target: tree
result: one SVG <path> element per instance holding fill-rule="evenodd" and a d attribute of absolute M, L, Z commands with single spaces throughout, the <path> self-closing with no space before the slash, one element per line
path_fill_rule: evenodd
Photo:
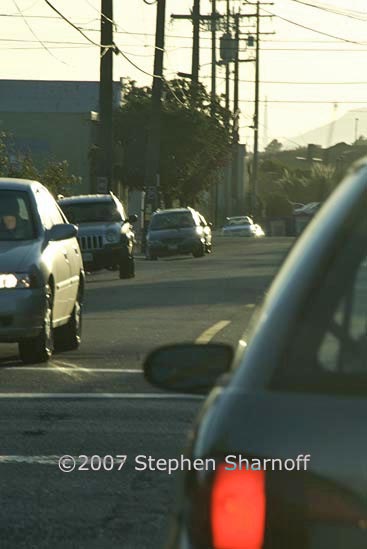
<path fill-rule="evenodd" d="M 216 182 L 220 169 L 229 162 L 231 153 L 231 136 L 225 125 L 226 110 L 217 101 L 215 118 L 210 116 L 210 97 L 203 86 L 199 84 L 195 91 L 195 108 L 193 108 L 191 84 L 184 80 L 176 79 L 165 84 L 161 121 L 161 146 L 160 187 L 166 206 L 170 205 L 174 199 L 178 199 L 183 205 L 193 205 L 198 195 Z M 124 158 L 119 176 L 123 183 L 129 187 L 142 189 L 144 185 L 146 147 L 148 131 L 149 116 L 151 105 L 149 88 L 137 88 L 134 82 L 129 82 L 125 87 L 125 104 L 115 115 L 115 137 L 124 149 Z"/>
<path fill-rule="evenodd" d="M 275 154 L 281 151 L 283 145 L 277 139 L 273 139 L 265 148 L 265 152 L 271 154 Z"/>
<path fill-rule="evenodd" d="M 30 154 L 23 154 L 16 150 L 11 139 L 6 133 L 2 132 L 0 135 L 0 177 L 6 177 L 21 178 L 33 180 L 37 180 L 44 184 L 55 196 L 60 193 L 64 193 L 69 188 L 79 180 L 76 176 L 69 174 L 69 166 L 66 160 L 61 161 L 49 160 L 43 168 L 36 167 Z"/>

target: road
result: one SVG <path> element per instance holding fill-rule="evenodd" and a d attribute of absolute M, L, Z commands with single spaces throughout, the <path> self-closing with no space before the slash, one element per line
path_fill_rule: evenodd
<path fill-rule="evenodd" d="M 56 355 L 48 365 L 22 366 L 18 359 L 16 345 L 0 345 L 0 522 L 2 549 L 12 548 L 143 549 L 160 549 L 167 534 L 169 512 L 174 500 L 176 475 L 161 471 L 135 471 L 134 460 L 137 455 L 171 458 L 181 455 L 192 422 L 202 402 L 200 397 L 187 398 L 163 392 L 148 385 L 142 377 L 142 361 L 148 352 L 159 345 L 181 341 L 218 341 L 236 344 L 293 241 L 287 237 L 255 240 L 218 237 L 213 254 L 204 258 L 171 258 L 154 262 L 137 259 L 135 280 L 120 281 L 115 272 L 102 272 L 88 276 L 85 300 L 83 343 L 78 351 Z M 113 471 L 92 471 L 89 462 L 84 469 L 62 474 L 58 467 L 59 456 L 128 455 L 124 466 L 116 460 Z M 77 464 L 77 469 L 82 465 L 83 457 Z"/>

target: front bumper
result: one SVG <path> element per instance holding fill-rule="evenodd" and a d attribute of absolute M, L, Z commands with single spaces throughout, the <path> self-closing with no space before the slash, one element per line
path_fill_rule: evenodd
<path fill-rule="evenodd" d="M 187 239 L 185 240 L 176 242 L 152 241 L 148 241 L 147 245 L 150 253 L 157 256 L 162 257 L 170 256 L 175 255 L 181 255 L 190 254 L 198 250 L 205 245 L 204 239 Z"/>
<path fill-rule="evenodd" d="M 123 261 L 127 258 L 129 254 L 128 250 L 126 246 L 116 245 L 112 246 L 112 245 L 101 249 L 91 250 L 86 250 L 82 252 L 82 256 L 84 265 L 88 268 L 92 268 L 99 269 L 107 268 L 118 264 Z"/>
<path fill-rule="evenodd" d="M 40 333 L 42 326 L 46 301 L 44 289 L 39 288 L 35 289 L 0 289 L 0 342 L 10 342 L 8 343 L 18 342 L 23 339 L 36 336 Z"/>

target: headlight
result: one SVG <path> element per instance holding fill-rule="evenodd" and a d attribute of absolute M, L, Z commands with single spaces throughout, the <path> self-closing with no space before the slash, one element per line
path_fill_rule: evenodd
<path fill-rule="evenodd" d="M 5 274 L 0 274 L 0 290 L 3 289 L 26 288 L 31 288 L 31 279 L 29 275 L 25 273 L 7 273 Z"/>
<path fill-rule="evenodd" d="M 202 236 L 204 231 L 203 232 L 203 228 L 198 226 L 196 228 L 196 233 L 200 236 Z"/>
<path fill-rule="evenodd" d="M 119 238 L 119 234 L 112 230 L 110 230 L 106 232 L 106 240 L 110 243 L 117 242 Z"/>

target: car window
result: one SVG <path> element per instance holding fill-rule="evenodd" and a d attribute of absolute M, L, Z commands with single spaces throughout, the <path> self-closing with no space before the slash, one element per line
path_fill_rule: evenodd
<path fill-rule="evenodd" d="M 150 225 L 150 230 L 161 230 L 174 228 L 178 228 L 193 227 L 195 223 L 191 212 L 173 212 L 171 213 L 155 214 L 152 218 Z"/>
<path fill-rule="evenodd" d="M 344 392 L 357 392 L 364 390 L 367 394 L 367 221 L 363 219 L 355 225 L 353 230 L 344 243 L 338 250 L 335 258 L 323 278 L 317 280 L 297 325 L 295 332 L 291 338 L 292 343 L 287 353 L 285 361 L 280 371 L 276 373 L 273 382 L 278 388 L 289 388 Z"/>
<path fill-rule="evenodd" d="M 119 211 L 114 201 L 112 200 L 90 201 L 78 201 L 66 203 L 60 203 L 61 207 L 67 218 L 72 223 L 101 222 L 115 222 L 124 220 L 123 214 L 124 212 Z"/>
<path fill-rule="evenodd" d="M 0 241 L 15 240 L 31 240 L 36 238 L 36 234 L 35 225 L 29 198 L 27 192 L 22 191 L 0 190 Z"/>
<path fill-rule="evenodd" d="M 45 229 L 50 229 L 57 224 L 61 224 L 65 222 L 55 200 L 49 192 L 41 187 L 36 190 L 36 198 L 38 209 L 41 219 L 43 225 Z"/>

